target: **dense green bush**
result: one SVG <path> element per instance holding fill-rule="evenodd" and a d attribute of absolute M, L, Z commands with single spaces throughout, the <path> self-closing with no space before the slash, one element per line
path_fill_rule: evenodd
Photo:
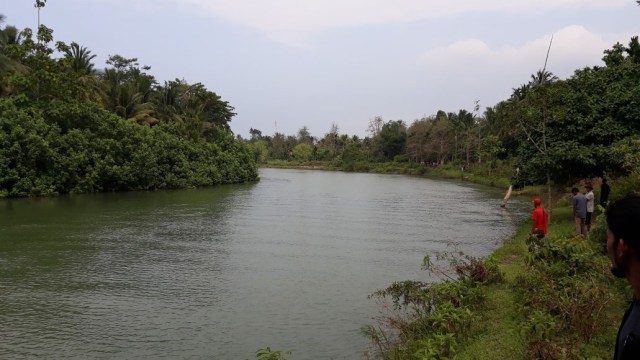
<path fill-rule="evenodd" d="M 100 72 L 94 71 L 89 50 L 74 43 L 69 46 L 62 42 L 53 43 L 53 31 L 41 25 L 35 40 L 30 29 L 23 29 L 20 42 L 0 45 L 0 55 L 9 65 L 0 70 L 0 197 L 44 196 L 67 193 L 184 188 L 257 180 L 255 156 L 245 143 L 235 138 L 228 125 L 234 114 L 231 106 L 201 84 L 190 85 L 179 80 L 158 84 L 153 76 L 146 73 L 148 66 L 139 67 L 136 59 L 127 59 L 118 55 L 110 56 L 107 64 L 111 66 Z"/>
<path fill-rule="evenodd" d="M 131 123 L 95 106 L 70 107 L 64 106 L 56 112 L 60 117 L 79 117 L 83 119 L 65 123 L 66 129 L 61 128 L 59 122 L 46 120 L 41 112 L 31 107 L 19 108 L 13 97 L 0 97 L 0 194 L 13 197 L 108 191 L 163 189 L 195 187 L 256 180 L 257 170 L 251 154 L 245 144 L 234 140 L 231 134 L 217 143 L 196 142 L 173 135 L 171 126 L 158 125 L 152 128 Z M 72 124 L 82 124 L 77 127 L 68 127 Z"/>

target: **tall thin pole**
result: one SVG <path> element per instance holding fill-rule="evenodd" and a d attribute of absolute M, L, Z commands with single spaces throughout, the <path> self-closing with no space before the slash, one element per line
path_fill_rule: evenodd
<path fill-rule="evenodd" d="M 552 34 L 549 45 L 548 50 L 546 55 L 544 64 L 541 76 L 544 77 L 541 79 L 541 83 L 544 82 L 545 82 L 545 78 L 544 78 L 546 70 L 546 68 L 552 44 L 554 34 Z"/>
<path fill-rule="evenodd" d="M 548 217 L 547 221 L 551 224 L 551 176 L 550 171 L 547 164 L 546 174 L 548 197 L 547 201 Z M 552 44 L 553 38 L 553 33 L 550 41 L 543 68 L 542 75 L 541 73 L 543 83 L 546 80 L 545 75 L 547 63 Z M 546 122 L 543 118 L 543 144 L 545 147 L 545 153 L 546 151 Z M 543 110 L 546 117 L 546 96 L 545 94 L 544 104 L 544 108 Z"/>

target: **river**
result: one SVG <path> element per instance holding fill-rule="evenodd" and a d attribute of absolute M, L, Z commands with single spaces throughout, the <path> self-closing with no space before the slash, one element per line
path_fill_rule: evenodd
<path fill-rule="evenodd" d="M 370 344 L 359 330 L 362 325 L 374 324 L 380 305 L 366 296 L 398 280 L 429 280 L 428 274 L 419 269 L 424 255 L 457 248 L 473 256 L 486 256 L 502 244 L 529 215 L 531 205 L 513 198 L 506 210 L 498 207 L 503 191 L 452 181 L 439 181 L 409 176 L 293 170 L 261 169 L 261 182 L 204 189 L 60 196 L 55 198 L 11 199 L 0 200 L 0 359 L 48 358 L 83 359 L 252 359 L 256 350 L 267 347 L 293 352 L 288 359 L 361 359 Z"/>

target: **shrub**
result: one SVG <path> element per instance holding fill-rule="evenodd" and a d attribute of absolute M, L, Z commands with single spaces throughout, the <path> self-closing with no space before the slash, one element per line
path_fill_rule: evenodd
<path fill-rule="evenodd" d="M 637 172 L 625 177 L 616 178 L 615 183 L 610 184 L 611 188 L 610 200 L 618 199 L 623 197 L 627 195 L 636 194 L 640 194 L 640 173 Z"/>
<path fill-rule="evenodd" d="M 379 320 L 379 327 L 367 326 L 362 329 L 363 333 L 371 339 L 377 350 L 383 358 L 404 359 L 437 359 L 450 358 L 455 355 L 459 339 L 467 337 L 474 332 L 478 316 L 473 312 L 484 303 L 484 293 L 481 284 L 503 280 L 502 274 L 493 260 L 484 260 L 459 253 L 437 253 L 437 262 L 432 262 L 430 256 L 425 256 L 422 269 L 443 277 L 444 281 L 437 283 L 428 283 L 417 281 L 396 282 L 387 288 L 376 292 L 369 296 L 382 300 L 389 298 L 393 304 L 392 308 L 384 307 L 387 311 Z M 447 267 L 439 267 L 444 262 Z"/>
<path fill-rule="evenodd" d="M 585 279 L 581 278 L 569 278 L 563 279 L 562 284 L 559 290 L 559 298 L 558 300 L 560 313 L 564 320 L 563 324 L 571 331 L 575 331 L 580 336 L 584 342 L 588 343 L 598 332 L 606 320 L 603 313 L 605 309 L 612 300 L 611 294 L 598 285 L 594 278 L 589 277 Z"/>
<path fill-rule="evenodd" d="M 527 315 L 521 326 L 521 335 L 528 340 L 527 355 L 532 358 L 551 359 L 576 358 L 578 354 L 556 339 L 557 333 L 568 334 L 579 339 L 567 340 L 565 336 L 559 336 L 565 341 L 587 344 L 602 330 L 603 324 L 608 324 L 605 309 L 612 301 L 612 296 L 604 284 L 605 269 L 606 264 L 593 248 L 598 242 L 571 237 L 567 238 L 549 237 L 541 239 L 532 236 L 526 242 L 529 252 L 526 258 L 527 271 L 517 277 L 513 285 L 524 308 L 523 313 Z M 602 241 L 597 229 L 593 231 L 592 240 Z M 602 226 L 603 216 L 594 227 Z"/>
<path fill-rule="evenodd" d="M 478 283 L 485 283 L 500 282 L 504 280 L 504 277 L 498 266 L 497 262 L 491 258 L 483 259 L 467 255 L 461 252 L 444 252 L 436 254 L 436 261 L 444 261 L 448 263 L 449 268 L 455 272 L 459 279 L 465 282 Z M 431 261 L 431 256 L 424 256 L 422 269 L 449 278 L 447 269 L 440 268 L 435 263 Z"/>
<path fill-rule="evenodd" d="M 592 225 L 591 230 L 588 235 L 590 241 L 597 245 L 602 254 L 606 254 L 607 232 L 606 218 L 606 214 L 602 213 L 599 217 L 598 215 Z"/>
<path fill-rule="evenodd" d="M 571 238 L 546 237 L 541 239 L 531 236 L 526 241 L 529 251 L 526 261 L 528 265 L 541 267 L 555 277 L 572 276 L 593 271 L 598 268 L 594 254 L 588 243 L 577 237 Z"/>
<path fill-rule="evenodd" d="M 408 353 L 411 354 L 413 359 L 430 360 L 447 359 L 451 358 L 455 355 L 458 345 L 455 334 L 448 333 L 446 334 L 437 334 L 423 339 L 410 341 L 407 345 Z"/>

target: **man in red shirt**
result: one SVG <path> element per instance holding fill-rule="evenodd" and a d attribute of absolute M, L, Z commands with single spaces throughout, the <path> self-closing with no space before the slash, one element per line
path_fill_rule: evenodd
<path fill-rule="evenodd" d="M 547 232 L 547 228 L 548 214 L 545 209 L 541 205 L 541 199 L 536 197 L 533 201 L 534 209 L 532 216 L 533 223 L 532 230 L 529 235 L 534 235 L 540 238 L 546 237 Z"/>

